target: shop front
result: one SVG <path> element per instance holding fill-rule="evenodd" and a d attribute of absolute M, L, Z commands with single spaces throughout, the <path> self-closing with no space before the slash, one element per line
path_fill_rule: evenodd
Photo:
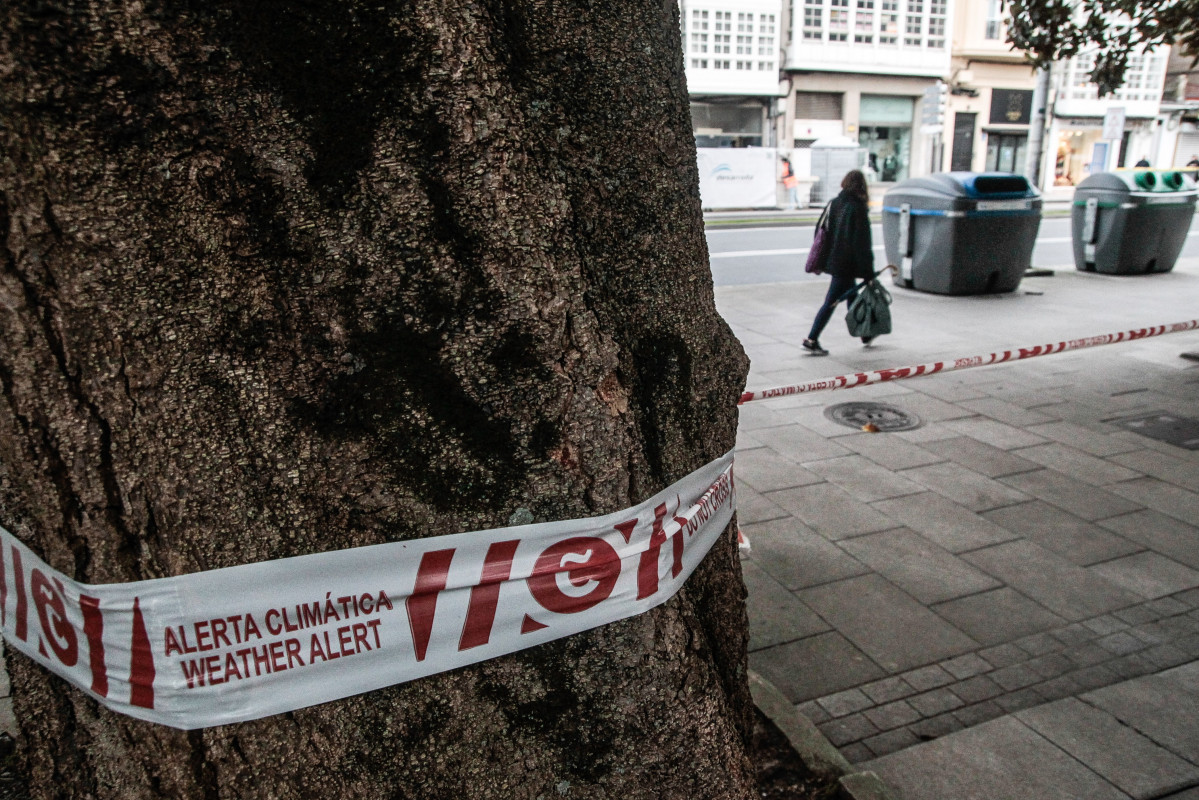
<path fill-rule="evenodd" d="M 887 183 L 908 179 L 910 169 L 912 124 L 914 113 L 915 99 L 911 97 L 861 94 L 860 102 L 858 136 L 859 144 L 866 150 L 868 179 Z"/>
<path fill-rule="evenodd" d="M 1108 151 L 1112 141 L 1101 139 L 1102 127 L 1076 128 L 1072 126 L 1058 131 L 1055 149 L 1054 186 L 1074 186 L 1094 172 L 1104 171 L 1108 157 Z M 1073 124 L 1079 121 L 1071 120 Z"/>
<path fill-rule="evenodd" d="M 1097 117 L 1059 118 L 1055 122 L 1051 146 L 1054 155 L 1053 186 L 1074 186 L 1091 174 L 1131 166 L 1142 157 L 1148 157 L 1153 151 L 1153 119 L 1127 119 L 1121 137 L 1117 139 L 1104 138 L 1103 119 Z"/>
<path fill-rule="evenodd" d="M 1032 99 L 1033 92 L 1029 90 L 1003 89 L 992 89 L 988 123 L 982 132 L 986 144 L 985 171 L 1024 173 L 1029 125 L 1031 121 Z"/>
<path fill-rule="evenodd" d="M 697 147 L 718 148 L 729 148 L 758 147 L 764 144 L 764 132 L 767 108 L 763 101 L 736 103 L 716 103 L 692 102 L 690 108 Z"/>
<path fill-rule="evenodd" d="M 1017 133 L 1001 131 L 988 131 L 984 133 L 987 148 L 985 166 L 985 171 L 992 171 L 1018 173 L 1024 173 L 1028 134 L 1021 132 Z"/>

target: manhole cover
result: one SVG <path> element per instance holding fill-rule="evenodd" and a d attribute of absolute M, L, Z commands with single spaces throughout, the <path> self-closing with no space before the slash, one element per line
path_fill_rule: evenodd
<path fill-rule="evenodd" d="M 1112 421 L 1119 426 L 1139 434 L 1180 447 L 1191 450 L 1199 450 L 1199 420 L 1177 416 L 1163 412 L 1155 412 L 1148 415 Z"/>
<path fill-rule="evenodd" d="M 918 417 L 903 410 L 883 403 L 873 402 L 849 402 L 827 407 L 824 413 L 827 418 L 839 424 L 859 430 L 871 422 L 880 432 L 893 432 L 911 430 L 919 427 L 923 424 Z"/>

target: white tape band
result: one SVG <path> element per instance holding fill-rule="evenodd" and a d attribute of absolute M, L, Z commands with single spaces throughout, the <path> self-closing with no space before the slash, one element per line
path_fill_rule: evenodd
<path fill-rule="evenodd" d="M 342 698 L 500 656 L 644 612 L 673 597 L 728 524 L 735 506 L 732 451 L 632 509 L 595 518 L 528 525 L 356 548 L 126 584 L 84 585 L 50 568 L 11 534 L 0 527 L 0 617 L 6 642 L 118 712 L 184 730 L 251 720 Z"/>

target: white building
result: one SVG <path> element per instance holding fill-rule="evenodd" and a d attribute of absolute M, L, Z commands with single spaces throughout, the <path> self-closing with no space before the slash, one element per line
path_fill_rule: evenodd
<path fill-rule="evenodd" d="M 818 139 L 850 139 L 861 146 L 869 179 L 885 184 L 944 170 L 1025 172 L 1036 77 L 1024 54 L 1007 43 L 1006 16 L 1001 0 L 787 0 L 679 0 L 686 72 L 696 144 L 726 185 L 748 188 L 750 171 L 762 185 L 766 153 L 713 154 L 708 150 L 765 148 L 791 159 L 796 174 L 809 174 L 811 144 Z M 1040 183 L 1043 189 L 1066 192 L 1092 172 L 1132 166 L 1144 157 L 1156 168 L 1185 162 L 1199 137 L 1194 102 L 1182 96 L 1162 105 L 1169 49 L 1131 55 L 1125 85 L 1111 97 L 1100 99 L 1089 77 L 1093 59 L 1086 55 L 1052 65 Z M 757 205 L 766 202 L 764 184 L 753 190 Z M 939 85 L 949 90 L 945 101 L 935 101 Z M 706 204 L 715 195 L 700 178 Z M 1122 112 L 1123 126 L 1103 128 Z"/>
<path fill-rule="evenodd" d="M 1053 186 L 1073 186 L 1092 173 L 1133 166 L 1144 157 L 1154 166 L 1169 166 L 1159 162 L 1160 128 L 1159 114 L 1168 58 L 1168 48 L 1162 47 L 1151 53 L 1138 53 L 1130 56 L 1124 85 L 1112 95 L 1099 99 L 1096 85 L 1090 82 L 1089 74 L 1094 65 L 1093 55 L 1082 55 L 1053 66 L 1053 113 L 1046 145 L 1046 162 L 1041 172 L 1051 178 Z M 1118 119 L 1122 114 L 1124 121 L 1117 131 L 1106 131 L 1120 134 L 1119 138 L 1105 138 L 1104 119 Z"/>
<path fill-rule="evenodd" d="M 842 135 L 858 141 L 867 152 L 868 177 L 888 183 L 931 172 L 936 134 L 920 133 L 924 92 L 949 73 L 952 8 L 948 0 L 792 0 L 784 66 L 786 111 L 779 127 L 779 148 L 801 151 L 817 139 Z"/>
<path fill-rule="evenodd" d="M 680 0 L 680 15 L 686 75 L 699 166 L 701 199 L 705 208 L 777 207 L 781 201 L 779 179 L 781 174 L 772 122 L 778 106 L 782 0 Z"/>
<path fill-rule="evenodd" d="M 701 147 L 766 147 L 775 145 L 769 123 L 779 92 L 780 47 L 782 27 L 781 0 L 679 0 L 686 76 L 697 143 Z"/>

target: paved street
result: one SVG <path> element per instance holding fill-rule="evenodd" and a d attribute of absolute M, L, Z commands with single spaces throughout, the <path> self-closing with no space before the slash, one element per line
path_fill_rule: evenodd
<path fill-rule="evenodd" d="M 1199 587 L 1199 452 L 1136 432 L 1156 432 L 1145 420 L 1199 418 L 1199 364 L 1179 356 L 1199 349 L 1199 332 L 1188 332 L 1018 362 L 851 389 L 757 401 L 742 407 L 737 464 L 740 522 L 754 549 L 743 561 L 751 616 L 751 667 L 780 689 L 849 759 L 885 778 L 906 800 L 1029 798 L 1199 798 Z M 1198 318 L 1199 258 L 1187 257 L 1170 274 L 1102 277 L 1057 264 L 1051 276 L 1025 278 L 1017 293 L 951 298 L 893 288 L 895 332 L 868 349 L 848 336 L 838 313 L 822 340 L 832 356 L 811 358 L 799 346 L 826 287 L 824 280 L 718 286 L 716 302 L 753 359 L 747 389 L 761 389 L 860 371 L 909 365 Z M 881 401 L 919 418 L 922 426 L 904 433 L 868 433 L 829 420 L 828 407 L 851 401 Z"/>

